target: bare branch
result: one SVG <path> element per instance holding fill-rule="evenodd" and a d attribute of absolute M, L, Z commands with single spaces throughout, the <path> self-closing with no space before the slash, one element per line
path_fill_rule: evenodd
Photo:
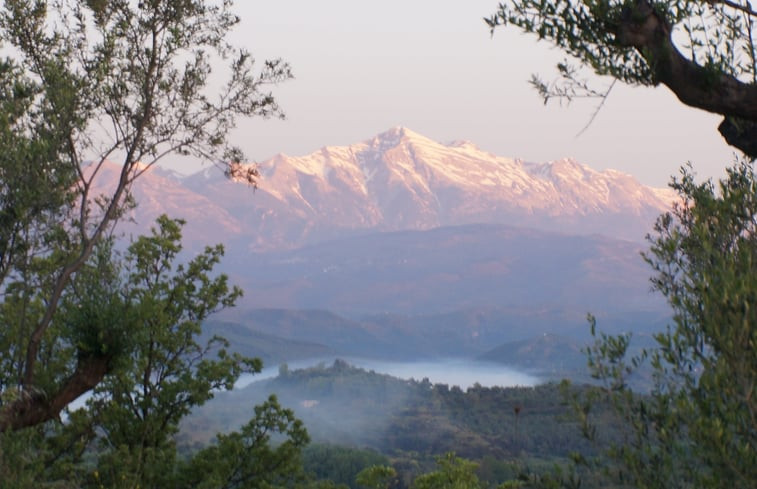
<path fill-rule="evenodd" d="M 744 13 L 752 17 L 757 17 L 757 11 L 753 10 L 750 3 L 740 4 L 735 2 L 731 0 L 706 0 L 707 4 L 714 5 L 721 4 L 733 9 Z"/>
<path fill-rule="evenodd" d="M 615 78 L 611 83 L 606 92 L 602 96 L 599 104 L 595 109 L 586 125 L 576 134 L 576 138 L 580 137 L 589 127 L 592 124 L 596 117 L 603 107 L 607 99 L 617 80 Z"/>

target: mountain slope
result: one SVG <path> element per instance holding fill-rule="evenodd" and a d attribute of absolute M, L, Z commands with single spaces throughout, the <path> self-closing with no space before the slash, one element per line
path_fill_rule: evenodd
<path fill-rule="evenodd" d="M 538 164 L 492 155 L 467 142 L 440 144 L 404 128 L 393 128 L 367 141 L 348 146 L 326 147 L 309 155 L 292 157 L 281 154 L 259 164 L 262 175 L 258 190 L 253 193 L 247 186 L 206 171 L 182 180 L 185 188 L 220 203 L 240 221 L 249 250 L 280 249 L 370 231 L 402 230 L 475 223 L 502 223 L 575 233 L 597 233 L 639 241 L 651 227 L 655 217 L 668 208 L 673 199 L 671 191 L 646 187 L 628 175 L 613 171 L 598 172 L 570 159 Z"/>
<path fill-rule="evenodd" d="M 246 306 L 258 307 L 326 309 L 346 314 L 385 313 L 423 314 L 489 306 L 523 307 L 527 308 L 560 307 L 579 311 L 582 319 L 587 312 L 661 310 L 661 300 L 649 293 L 649 270 L 639 255 L 640 245 L 598 236 L 572 236 L 530 229 L 491 224 L 445 227 L 422 231 L 400 231 L 340 239 L 293 250 L 228 256 L 222 266 L 232 279 L 247 291 Z"/>
<path fill-rule="evenodd" d="M 540 338 L 560 337 L 562 341 L 585 345 L 590 339 L 584 311 L 561 309 L 535 309 L 508 307 L 489 307 L 423 315 L 381 314 L 352 319 L 322 310 L 238 309 L 223 314 L 225 320 L 208 322 L 208 333 L 220 335 L 232 340 L 232 349 L 239 352 L 263 357 L 268 365 L 274 362 L 340 356 L 389 360 L 416 361 L 426 359 L 488 356 L 484 360 L 506 364 L 523 370 L 538 369 L 540 375 L 565 366 L 565 344 L 561 344 L 547 352 L 542 351 L 550 345 L 542 343 L 529 352 L 541 352 L 532 364 L 528 359 L 528 352 L 513 354 L 512 342 L 532 343 L 535 334 Z M 665 316 L 662 312 L 602 313 L 598 319 L 602 331 L 613 334 L 633 330 L 642 335 L 659 330 L 665 325 Z M 585 368 L 585 357 L 581 356 L 577 364 Z M 558 362 L 553 368 L 549 362 Z"/>

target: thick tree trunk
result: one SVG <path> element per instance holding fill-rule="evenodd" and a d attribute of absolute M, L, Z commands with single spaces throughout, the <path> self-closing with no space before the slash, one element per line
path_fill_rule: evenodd
<path fill-rule="evenodd" d="M 624 8 L 615 33 L 617 42 L 622 46 L 634 47 L 644 58 L 652 70 L 656 82 L 667 86 L 684 104 L 726 116 L 719 130 L 728 143 L 753 158 L 757 157 L 757 85 L 753 83 L 744 83 L 734 77 L 711 68 L 702 66 L 683 56 L 674 44 L 671 37 L 672 30 L 669 24 L 648 0 L 638 0 L 631 6 Z"/>
<path fill-rule="evenodd" d="M 97 384 L 101 382 L 109 370 L 110 357 L 87 357 L 79 359 L 76 370 L 53 396 L 48 396 L 43 393 L 25 392 L 17 399 L 6 404 L 0 410 L 0 432 L 15 430 L 40 424 L 52 419 L 58 418 L 61 411 L 77 398 L 93 389 Z"/>

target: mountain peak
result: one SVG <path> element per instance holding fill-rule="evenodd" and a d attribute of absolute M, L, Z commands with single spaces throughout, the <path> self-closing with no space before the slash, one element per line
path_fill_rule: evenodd
<path fill-rule="evenodd" d="M 452 148 L 461 148 L 479 150 L 481 149 L 476 144 L 471 141 L 467 140 L 454 140 L 445 145 Z"/>
<path fill-rule="evenodd" d="M 481 150 L 469 140 L 442 144 L 402 126 L 395 126 L 363 142 L 345 146 L 325 146 L 310 154 L 299 156 L 278 155 L 260 163 L 261 181 L 254 199 L 233 189 L 234 182 L 202 179 L 196 188 L 216 187 L 218 201 L 239 199 L 234 208 L 248 208 L 246 227 L 257 232 L 252 248 L 287 247 L 373 230 L 421 230 L 442 226 L 475 223 L 500 223 L 579 233 L 597 233 L 641 241 L 658 214 L 669 209 L 671 201 L 665 190 L 646 187 L 627 174 L 593 169 L 570 157 L 546 163 L 525 163 L 521 160 L 499 156 Z"/>
<path fill-rule="evenodd" d="M 372 138 L 371 142 L 378 143 L 382 147 L 391 147 L 396 146 L 404 142 L 418 142 L 440 144 L 422 135 L 403 126 L 395 126 L 383 132 Z"/>

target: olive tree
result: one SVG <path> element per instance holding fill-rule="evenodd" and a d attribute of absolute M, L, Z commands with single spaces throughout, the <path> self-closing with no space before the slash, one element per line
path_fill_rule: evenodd
<path fill-rule="evenodd" d="M 546 101 L 553 97 L 571 99 L 575 97 L 606 97 L 609 92 L 592 87 L 582 73 L 582 68 L 627 84 L 649 86 L 665 85 L 686 105 L 722 115 L 723 119 L 718 129 L 727 142 L 752 158 L 757 157 L 757 51 L 755 44 L 757 13 L 748 0 L 510 0 L 499 4 L 497 12 L 485 20 L 492 30 L 501 25 L 513 25 L 552 43 L 578 61 L 578 66 L 567 61 L 558 65 L 559 76 L 556 82 L 548 83 L 534 75 L 532 82 Z"/>
<path fill-rule="evenodd" d="M 232 12 L 231 1 L 177 0 L 54 0 L 6 0 L 0 8 L 0 41 L 4 56 L 0 61 L 0 286 L 3 299 L 0 335 L 0 431 L 15 430 L 55 419 L 70 402 L 99 385 L 112 367 L 115 355 L 109 349 L 67 360 L 57 354 L 69 347 L 59 333 L 59 309 L 77 275 L 133 202 L 130 192 L 133 184 L 147 169 L 169 154 L 192 156 L 219 166 L 228 176 L 255 184 L 258 174 L 254 167 L 243 165 L 243 153 L 226 138 L 238 117 L 283 115 L 267 87 L 291 77 L 288 65 L 278 59 L 255 64 L 249 53 L 228 43 L 228 33 L 240 20 Z M 116 180 L 106 179 L 108 165 L 117 165 Z"/>
<path fill-rule="evenodd" d="M 242 291 L 228 284 L 227 276 L 211 274 L 223 253 L 222 245 L 207 248 L 184 264 L 179 261 L 182 222 L 161 216 L 150 234 L 136 239 L 123 254 L 114 249 L 112 239 L 101 241 L 73 279 L 50 329 L 56 333 L 56 342 L 43 342 L 43 351 L 54 348 L 51 361 L 58 367 L 92 358 L 109 357 L 108 371 L 82 406 L 65 410 L 63 422 L 52 422 L 0 434 L 0 480 L 12 487 L 141 488 L 183 487 L 231 488 L 285 485 L 305 479 L 299 453 L 309 439 L 303 424 L 273 398 L 258 406 L 250 406 L 251 420 L 237 432 L 220 435 L 215 443 L 201 449 L 177 440 L 181 422 L 193 407 L 201 406 L 219 391 L 231 388 L 241 374 L 260 372 L 261 361 L 228 351 L 229 344 L 221 337 L 203 338 L 201 324 L 211 314 L 234 303 Z M 54 385 L 61 374 L 46 368 L 49 378 L 40 380 Z"/>
<path fill-rule="evenodd" d="M 590 368 L 604 386 L 578 404 L 587 437 L 595 439 L 597 433 L 590 414 L 597 401 L 610 401 L 625 436 L 623 442 L 611 444 L 605 458 L 592 461 L 593 476 L 606 475 L 610 484 L 632 487 L 755 487 L 757 480 L 757 410 L 754 393 L 757 382 L 757 319 L 754 306 L 757 300 L 757 240 L 757 181 L 752 163 L 745 159 L 729 170 L 726 178 L 718 183 L 697 183 L 689 167 L 671 184 L 681 197 L 672 210 L 660 217 L 650 238 L 651 250 L 644 257 L 654 270 L 653 288 L 665 296 L 674 314 L 669 329 L 655 336 L 657 347 L 631 356 L 629 335 L 615 337 L 598 333 L 591 317 L 592 333 L 599 337 L 589 352 Z M 668 87 L 684 104 L 724 116 L 718 129 L 726 141 L 752 160 L 757 157 L 757 49 L 754 42 L 757 13 L 748 1 L 552 0 L 511 0 L 500 4 L 496 13 L 485 20 L 491 29 L 510 24 L 551 42 L 578 61 L 578 68 L 567 61 L 558 65 L 559 79 L 550 84 L 535 76 L 531 80 L 544 98 L 606 97 L 608 92 L 594 89 L 582 76 L 582 68 L 627 84 Z M 651 393 L 641 394 L 628 388 L 628 376 L 647 363 L 651 368 Z"/>
<path fill-rule="evenodd" d="M 606 484 L 622 482 L 630 487 L 664 488 L 717 487 L 749 488 L 757 485 L 757 399 L 754 394 L 757 383 L 757 309 L 757 176 L 751 163 L 742 162 L 728 169 L 727 177 L 716 184 L 711 182 L 697 183 L 689 167 L 671 184 L 681 198 L 672 211 L 660 217 L 650 238 L 652 248 L 644 257 L 654 270 L 653 287 L 667 298 L 673 312 L 672 323 L 667 330 L 655 335 L 656 347 L 629 354 L 630 335 L 610 336 L 598 332 L 592 317 L 592 333 L 598 337 L 595 345 L 589 349 L 590 368 L 603 387 L 591 391 L 577 404 L 586 436 L 597 441 L 602 438 L 595 425 L 594 406 L 608 402 L 613 406 L 622 439 L 598 443 L 608 449 L 598 460 L 582 459 L 598 474 L 608 477 Z M 628 381 L 641 368 L 649 377 L 650 392 L 640 393 L 629 388 Z"/>

